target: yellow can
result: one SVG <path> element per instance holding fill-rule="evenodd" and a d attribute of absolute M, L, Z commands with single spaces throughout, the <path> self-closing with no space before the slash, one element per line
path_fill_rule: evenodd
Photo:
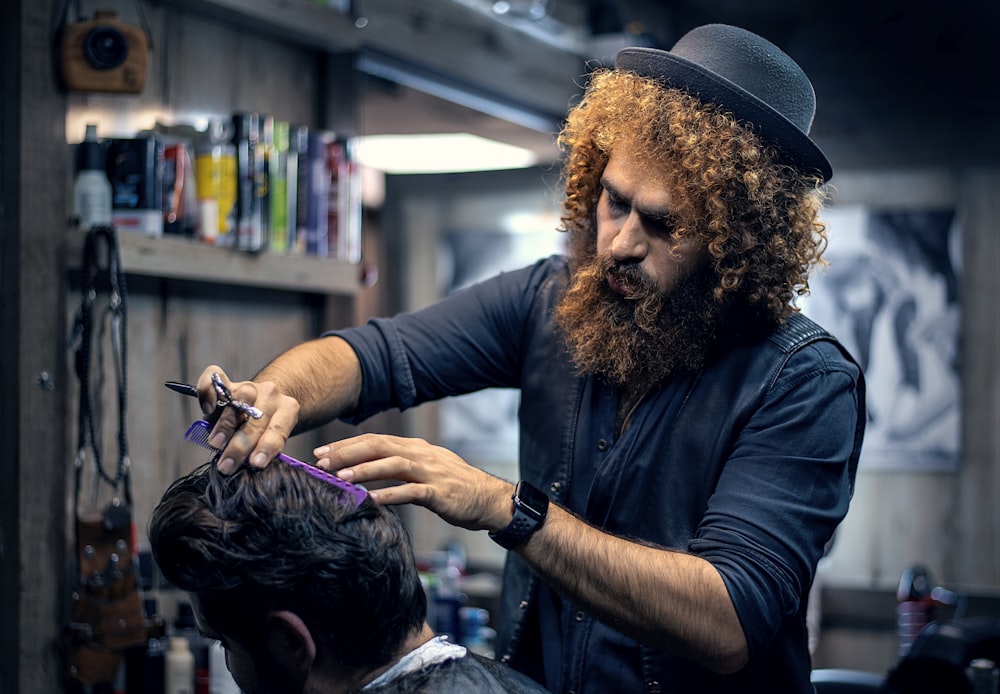
<path fill-rule="evenodd" d="M 199 237 L 204 242 L 219 245 L 232 245 L 235 237 L 235 226 L 237 195 L 237 163 L 235 147 L 230 144 L 215 144 L 197 150 L 195 170 L 197 195 L 199 210 Z"/>

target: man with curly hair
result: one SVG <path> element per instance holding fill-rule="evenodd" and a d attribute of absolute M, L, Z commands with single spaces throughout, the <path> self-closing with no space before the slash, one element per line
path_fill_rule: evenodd
<path fill-rule="evenodd" d="M 190 593 L 200 630 L 224 645 L 228 668 L 245 694 L 342 693 L 361 691 L 372 694 L 467 694 L 471 692 L 542 694 L 542 686 L 506 666 L 435 636 L 425 620 L 427 604 L 405 528 L 395 512 L 366 498 L 359 504 L 337 487 L 298 468 L 277 463 L 262 470 L 246 468 L 224 477 L 213 464 L 206 464 L 170 485 L 151 516 L 149 534 L 154 559 L 170 582 Z"/>
<path fill-rule="evenodd" d="M 614 68 L 596 71 L 559 137 L 565 151 L 563 223 L 571 241 L 568 257 L 553 257 L 473 286 L 421 311 L 332 333 L 289 350 L 251 380 L 232 383 L 236 396 L 260 406 L 267 416 L 244 423 L 224 412 L 214 427 L 226 471 L 242 460 L 265 466 L 291 433 L 340 416 L 356 422 L 374 413 L 489 387 L 520 388 L 519 484 L 492 477 L 428 441 L 367 434 L 316 448 L 317 463 L 348 480 L 401 482 L 374 492 L 380 504 L 421 504 L 456 526 L 486 531 L 507 550 L 497 651 L 500 658 L 558 692 L 811 692 L 805 613 L 809 589 L 825 545 L 849 508 L 865 420 L 863 374 L 838 342 L 794 307 L 825 247 L 821 187 L 833 172 L 808 134 L 816 106 L 812 86 L 800 67 L 773 44 L 736 26 L 710 25 L 689 31 L 670 51 L 631 47 L 620 51 Z M 215 407 L 210 365 L 198 381 L 203 408 Z"/>

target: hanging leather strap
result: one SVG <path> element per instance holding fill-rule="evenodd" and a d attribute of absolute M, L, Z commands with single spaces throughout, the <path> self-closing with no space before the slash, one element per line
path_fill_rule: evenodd
<path fill-rule="evenodd" d="M 130 466 L 126 428 L 126 337 L 127 331 L 126 290 L 116 232 L 112 227 L 98 226 L 87 231 L 81 261 L 81 296 L 73 327 L 70 347 L 75 353 L 74 365 L 79 382 L 78 436 L 75 463 L 74 516 L 75 557 L 78 580 L 72 588 L 72 617 L 64 632 L 69 676 L 88 684 L 111 682 L 118 672 L 126 649 L 146 643 L 146 625 L 138 588 L 132 517 Z M 105 363 L 111 361 L 117 397 L 117 465 L 111 469 L 102 452 L 103 394 L 105 390 Z M 100 491 L 110 492 L 112 502 L 99 511 L 80 512 L 81 485 L 89 453 L 94 461 L 92 509 L 101 501 Z M 106 291 L 108 300 L 97 300 Z"/>
<path fill-rule="evenodd" d="M 96 226 L 87 231 L 81 259 L 81 296 L 73 327 L 71 346 L 75 353 L 74 365 L 79 384 L 77 453 L 75 463 L 75 483 L 74 510 L 78 513 L 83 471 L 88 451 L 92 454 L 95 471 L 95 485 L 106 484 L 111 487 L 113 498 L 132 506 L 129 453 L 126 423 L 127 407 L 127 292 L 116 232 L 111 226 Z M 112 470 L 106 465 L 102 450 L 101 426 L 103 415 L 102 387 L 104 382 L 104 352 L 105 342 L 110 348 L 117 398 L 117 432 L 118 458 L 116 467 Z M 107 306 L 98 303 L 99 293 L 108 292 Z"/>

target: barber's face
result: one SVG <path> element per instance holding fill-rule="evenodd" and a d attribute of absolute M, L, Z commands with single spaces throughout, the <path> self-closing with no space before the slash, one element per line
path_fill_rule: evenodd
<path fill-rule="evenodd" d="M 708 256 L 701 241 L 693 238 L 678 240 L 671 236 L 673 229 L 671 196 L 656 168 L 649 165 L 626 146 L 618 146 L 612 153 L 601 178 L 602 188 L 597 207 L 597 255 L 609 254 L 622 265 L 636 265 L 647 278 L 654 283 L 661 293 L 669 293 L 679 281 Z M 634 290 L 625 277 L 611 272 L 607 278 L 608 286 L 615 292 L 627 297 Z"/>

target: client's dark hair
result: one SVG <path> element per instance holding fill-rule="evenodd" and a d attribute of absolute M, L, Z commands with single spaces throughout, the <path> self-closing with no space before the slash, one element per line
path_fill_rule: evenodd
<path fill-rule="evenodd" d="M 417 572 L 409 537 L 397 513 L 368 499 L 357 509 L 336 487 L 291 466 L 274 463 L 262 469 L 243 468 L 230 475 L 222 475 L 211 462 L 171 484 L 150 518 L 149 536 L 155 561 L 168 581 L 197 596 L 203 616 L 214 630 L 234 635 L 249 650 L 260 646 L 262 618 L 271 610 L 292 610 L 308 625 L 314 637 L 322 640 L 344 667 L 365 672 L 390 662 L 407 636 L 424 623 L 427 602 Z"/>

